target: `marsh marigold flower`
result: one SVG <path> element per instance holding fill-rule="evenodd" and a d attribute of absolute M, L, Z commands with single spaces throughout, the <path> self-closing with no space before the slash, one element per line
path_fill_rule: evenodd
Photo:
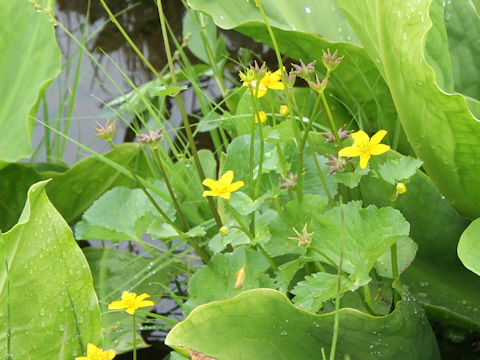
<path fill-rule="evenodd" d="M 110 360 L 114 359 L 115 355 L 115 351 L 113 350 L 103 350 L 91 343 L 87 343 L 87 356 L 76 357 L 75 360 Z"/>
<path fill-rule="evenodd" d="M 207 190 L 203 192 L 203 197 L 210 196 L 219 196 L 225 199 L 230 199 L 231 193 L 235 191 L 244 186 L 244 181 L 239 181 L 232 183 L 234 175 L 233 171 L 229 170 L 223 175 L 221 177 L 218 181 L 208 178 L 207 178 L 201 183 L 212 190 Z"/>
<path fill-rule="evenodd" d="M 344 157 L 360 157 L 360 166 L 363 170 L 367 167 L 369 159 L 373 155 L 380 155 L 386 152 L 390 149 L 390 146 L 383 144 L 379 144 L 387 133 L 387 130 L 380 130 L 374 135 L 370 138 L 364 131 L 360 130 L 350 135 L 353 137 L 354 141 L 353 145 L 344 148 L 339 151 L 337 155 Z"/>
<path fill-rule="evenodd" d="M 242 72 L 240 76 L 243 82 L 242 86 L 246 86 L 254 93 L 257 98 L 261 98 L 267 93 L 268 89 L 279 90 L 284 90 L 284 85 L 281 79 L 281 70 L 279 69 L 273 73 L 270 71 L 266 71 L 264 76 L 260 80 L 258 84 L 257 83 L 253 76 L 253 72 L 246 71 L 248 72 L 245 76 Z"/>
<path fill-rule="evenodd" d="M 154 305 L 154 302 L 149 300 L 143 300 L 151 295 L 146 293 L 137 296 L 137 294 L 133 292 L 124 291 L 122 294 L 121 300 L 111 302 L 108 306 L 108 310 L 121 310 L 125 309 L 126 313 L 133 315 L 138 308 L 152 306 Z"/>

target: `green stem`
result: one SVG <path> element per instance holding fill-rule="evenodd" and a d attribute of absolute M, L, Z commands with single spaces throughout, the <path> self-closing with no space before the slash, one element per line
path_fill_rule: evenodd
<path fill-rule="evenodd" d="M 132 314 L 132 324 L 133 330 L 132 328 L 133 337 L 132 342 L 133 340 L 133 360 L 136 360 L 137 358 L 136 340 L 136 323 L 135 314 Z"/>
<path fill-rule="evenodd" d="M 312 157 L 313 157 L 317 172 L 324 188 L 326 194 L 329 200 L 331 206 L 333 207 L 335 204 L 333 197 L 329 189 L 324 175 L 323 174 L 322 170 L 318 161 L 317 156 L 313 147 L 313 144 L 310 137 L 308 137 L 309 147 L 312 153 Z"/>
<path fill-rule="evenodd" d="M 193 137 L 190 123 L 185 108 L 182 97 L 178 94 L 174 96 L 178 104 L 187 137 L 194 159 L 195 164 L 201 180 L 203 182 L 205 178 L 204 172 L 200 162 L 196 145 Z M 165 22 L 165 18 L 162 5 L 161 0 L 157 0 L 157 6 L 159 13 L 164 44 L 173 85 L 176 87 L 178 84 L 172 58 Z M 222 223 L 219 215 L 212 198 L 207 196 L 207 200 L 218 227 L 219 229 L 222 225 Z"/>
<path fill-rule="evenodd" d="M 230 204 L 228 200 L 224 202 L 231 213 L 239 225 L 241 230 L 248 236 L 250 240 L 253 240 L 254 236 L 252 234 L 244 224 L 240 217 L 240 216 L 236 211 Z"/>
<path fill-rule="evenodd" d="M 178 214 L 183 227 L 183 231 L 188 231 L 188 226 L 185 219 L 176 197 L 169 180 L 159 153 L 159 150 L 157 146 L 154 146 L 153 149 L 157 162 L 168 189 L 170 195 Z"/>
<path fill-rule="evenodd" d="M 324 106 L 330 126 L 332 132 L 335 138 L 336 142 L 339 147 L 341 147 L 341 140 L 339 136 L 338 131 L 334 122 L 332 114 L 326 98 L 324 92 L 322 92 L 324 91 L 320 92 L 320 97 Z"/>
<path fill-rule="evenodd" d="M 255 200 L 259 195 L 260 185 L 261 181 L 261 177 L 263 165 L 264 155 L 264 146 L 263 129 L 263 125 L 260 120 L 258 123 L 259 129 L 260 144 L 259 153 L 259 161 L 257 177 L 256 181 L 255 192 L 253 200 Z"/>
<path fill-rule="evenodd" d="M 254 190 L 255 192 L 254 181 L 254 145 L 255 123 L 255 113 L 254 111 L 253 118 L 251 123 L 250 136 L 249 158 L 249 177 L 250 197 L 255 200 L 255 195 Z"/>
<path fill-rule="evenodd" d="M 330 355 L 330 360 L 335 360 L 336 347 L 338 338 L 339 322 L 340 299 L 341 283 L 341 277 L 343 262 L 344 240 L 344 215 L 342 206 L 342 197 L 339 191 L 339 201 L 341 220 L 340 248 L 340 256 L 337 275 L 337 292 L 335 302 L 335 307 L 334 324 Z"/>
<path fill-rule="evenodd" d="M 395 242 L 390 248 L 391 256 L 392 271 L 393 283 L 395 283 L 399 278 L 398 264 L 397 257 L 397 246 Z M 396 304 L 399 299 L 397 292 L 395 288 L 393 288 L 393 293 L 394 307 L 395 309 Z"/>
<path fill-rule="evenodd" d="M 258 7 L 267 28 L 270 37 L 272 41 L 273 46 L 276 56 L 278 64 L 280 69 L 282 81 L 284 84 L 286 83 L 284 67 L 279 48 L 271 26 L 267 18 L 260 1 L 258 1 Z M 295 138 L 297 149 L 300 144 L 300 137 L 298 128 L 295 121 L 295 115 L 291 111 L 289 118 L 293 133 Z M 288 87 L 286 86 L 284 87 L 285 97 L 287 102 L 287 106 L 292 110 L 291 98 Z"/>
<path fill-rule="evenodd" d="M 303 161 L 305 145 L 312 125 L 315 114 L 319 105 L 319 98 L 318 96 L 315 102 L 314 108 L 311 114 L 302 138 L 299 148 L 298 158 L 297 179 L 297 196 L 300 200 L 303 195 Z"/>

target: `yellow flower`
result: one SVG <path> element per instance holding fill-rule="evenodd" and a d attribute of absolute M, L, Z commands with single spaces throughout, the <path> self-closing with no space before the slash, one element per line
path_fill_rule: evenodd
<path fill-rule="evenodd" d="M 108 306 L 108 310 L 121 310 L 125 309 L 126 313 L 133 315 L 138 308 L 152 306 L 154 305 L 154 302 L 149 300 L 143 300 L 151 295 L 146 293 L 137 296 L 137 294 L 133 292 L 124 291 L 122 294 L 121 300 L 111 302 Z"/>
<path fill-rule="evenodd" d="M 110 360 L 114 359 L 115 355 L 115 351 L 113 350 L 103 350 L 91 343 L 87 343 L 87 356 L 76 357 L 75 360 Z"/>
<path fill-rule="evenodd" d="M 380 155 L 386 152 L 390 149 L 390 146 L 384 144 L 380 144 L 381 141 L 387 133 L 387 131 L 383 130 L 378 131 L 371 139 L 364 131 L 361 130 L 350 135 L 355 139 L 353 145 L 342 149 L 339 151 L 338 155 L 344 157 L 355 157 L 360 156 L 360 167 L 364 170 L 367 166 L 371 155 Z"/>
<path fill-rule="evenodd" d="M 258 123 L 260 121 L 262 124 L 266 122 L 267 120 L 267 116 L 265 112 L 264 111 L 260 111 L 256 114 L 255 115 L 255 123 Z"/>
<path fill-rule="evenodd" d="M 399 182 L 398 184 L 397 182 L 396 188 L 396 192 L 399 194 L 403 194 L 407 192 L 407 188 L 405 184 L 401 182 Z"/>
<path fill-rule="evenodd" d="M 281 116 L 286 117 L 289 113 L 289 109 L 287 105 L 281 105 L 280 108 L 280 112 Z"/>
<path fill-rule="evenodd" d="M 248 71 L 245 76 L 242 72 L 241 77 L 243 82 L 243 86 L 247 87 L 252 91 L 253 91 L 257 98 L 261 98 L 267 93 L 268 89 L 279 90 L 284 90 L 284 85 L 281 80 L 281 70 L 279 69 L 273 73 L 270 71 L 266 71 L 265 75 L 261 78 L 257 87 L 257 81 L 253 77 L 253 72 Z"/>
<path fill-rule="evenodd" d="M 223 175 L 221 177 L 218 181 L 212 180 L 214 179 L 207 178 L 201 183 L 206 186 L 207 186 L 212 190 L 207 190 L 203 192 L 203 197 L 210 196 L 219 196 L 225 199 L 230 199 L 231 193 L 235 191 L 244 186 L 244 181 L 239 181 L 232 183 L 234 175 L 233 171 L 229 170 Z"/>

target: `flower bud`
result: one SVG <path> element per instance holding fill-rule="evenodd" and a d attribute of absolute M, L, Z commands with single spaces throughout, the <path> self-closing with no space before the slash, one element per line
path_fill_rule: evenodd
<path fill-rule="evenodd" d="M 396 192 L 399 194 L 403 194 L 407 192 L 407 188 L 405 184 L 401 182 L 399 182 L 398 184 L 397 182 L 396 188 Z"/>
<path fill-rule="evenodd" d="M 279 111 L 282 116 L 285 117 L 289 114 L 289 110 L 288 106 L 285 105 L 281 105 L 280 107 L 280 111 Z"/>
<path fill-rule="evenodd" d="M 219 230 L 220 235 L 223 237 L 227 236 L 229 233 L 229 227 L 227 226 L 222 226 Z"/>
<path fill-rule="evenodd" d="M 164 137 L 163 136 L 162 133 L 161 135 L 162 129 L 159 129 L 155 131 L 150 130 L 148 134 L 137 134 L 137 136 L 139 139 L 139 141 L 145 144 L 152 144 L 157 142 Z"/>
<path fill-rule="evenodd" d="M 245 266 L 243 266 L 236 272 L 235 277 L 236 279 L 234 287 L 235 289 L 239 289 L 243 286 L 246 276 L 245 270 Z"/>
<path fill-rule="evenodd" d="M 315 64 L 316 60 L 315 60 L 308 64 L 306 65 L 300 58 L 300 65 L 292 63 L 293 68 L 295 69 L 291 71 L 291 74 L 298 76 L 306 80 L 308 80 L 310 77 L 315 71 Z"/>
<path fill-rule="evenodd" d="M 327 80 L 326 78 L 320 81 L 320 80 L 318 77 L 318 75 L 315 75 L 315 82 L 309 80 L 307 81 L 309 86 L 315 91 L 318 93 L 323 93 L 327 85 Z"/>
<path fill-rule="evenodd" d="M 267 116 L 265 112 L 264 111 L 260 111 L 256 114 L 255 115 L 255 123 L 259 123 L 257 122 L 261 121 L 259 122 L 263 124 L 267 121 Z"/>

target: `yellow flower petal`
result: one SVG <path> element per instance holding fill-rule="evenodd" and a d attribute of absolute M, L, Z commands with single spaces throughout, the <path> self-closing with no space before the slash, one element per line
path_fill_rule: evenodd
<path fill-rule="evenodd" d="M 375 145 L 380 143 L 387 133 L 387 131 L 385 130 L 379 130 L 375 135 L 374 134 L 370 140 L 370 145 Z"/>
<path fill-rule="evenodd" d="M 114 350 L 106 350 L 105 352 L 106 356 L 106 360 L 110 360 L 114 359 L 114 358 L 116 355 Z"/>
<path fill-rule="evenodd" d="M 134 308 L 127 308 L 126 311 L 128 314 L 132 315 L 134 314 L 136 309 Z"/>
<path fill-rule="evenodd" d="M 127 306 L 121 301 L 112 301 L 108 306 L 108 310 L 121 310 L 126 308 Z"/>
<path fill-rule="evenodd" d="M 360 142 L 367 141 L 368 142 L 370 138 L 369 137 L 363 130 L 360 130 L 356 132 L 351 134 L 352 138 L 354 139 L 354 143 L 358 143 Z"/>
<path fill-rule="evenodd" d="M 360 155 L 360 166 L 363 170 L 364 169 L 367 167 L 369 159 L 370 159 L 371 155 L 368 153 L 364 153 Z"/>
<path fill-rule="evenodd" d="M 390 146 L 383 144 L 378 144 L 369 150 L 369 151 L 371 155 L 380 155 L 390 150 Z"/>
<path fill-rule="evenodd" d="M 203 197 L 212 196 L 217 196 L 216 192 L 208 190 L 204 191 L 202 195 Z"/>
<path fill-rule="evenodd" d="M 285 88 L 283 83 L 281 82 L 273 82 L 275 83 L 270 83 L 269 86 L 270 89 L 279 90 L 283 90 Z"/>
<path fill-rule="evenodd" d="M 339 156 L 348 157 L 353 157 L 360 156 L 362 153 L 359 149 L 353 146 L 348 146 L 350 147 L 346 147 L 340 150 L 338 153 Z"/>
<path fill-rule="evenodd" d="M 218 195 L 224 199 L 229 200 L 231 196 L 231 193 L 230 192 L 226 192 L 228 193 L 223 193 Z"/>
<path fill-rule="evenodd" d="M 259 88 L 256 92 L 256 97 L 259 98 L 263 97 L 267 92 L 267 89 L 265 88 Z"/>
<path fill-rule="evenodd" d="M 219 180 L 219 182 L 223 184 L 230 185 L 233 179 L 234 175 L 233 171 L 231 170 L 230 170 L 223 174 Z"/>
<path fill-rule="evenodd" d="M 153 301 L 149 300 L 143 300 L 145 301 L 141 301 L 138 305 L 139 309 L 141 307 L 148 307 L 153 306 L 156 304 Z"/>
<path fill-rule="evenodd" d="M 137 296 L 136 299 L 138 301 L 142 301 L 146 298 L 151 296 L 150 295 L 146 293 L 142 293 L 142 294 Z"/>
<path fill-rule="evenodd" d="M 205 178 L 202 183 L 204 186 L 208 186 L 208 187 L 212 188 L 216 182 L 216 181 L 210 178 Z"/>
<path fill-rule="evenodd" d="M 244 182 L 242 181 L 238 181 L 234 183 L 233 183 L 230 185 L 228 190 L 229 192 L 233 192 L 244 186 Z"/>

